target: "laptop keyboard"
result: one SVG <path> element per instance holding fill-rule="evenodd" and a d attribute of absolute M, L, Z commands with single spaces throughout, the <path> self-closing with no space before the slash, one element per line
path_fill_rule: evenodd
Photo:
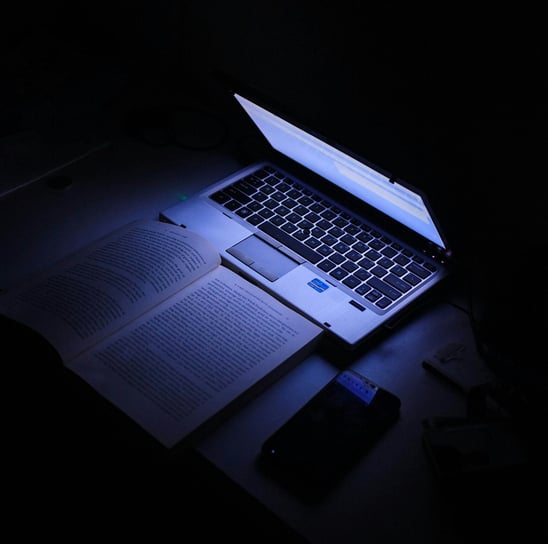
<path fill-rule="evenodd" d="M 437 270 L 435 265 L 361 220 L 342 210 L 322 196 L 315 193 L 276 169 L 266 166 L 210 195 L 211 199 L 289 248 L 358 295 L 381 309 L 385 309 L 423 282 Z"/>

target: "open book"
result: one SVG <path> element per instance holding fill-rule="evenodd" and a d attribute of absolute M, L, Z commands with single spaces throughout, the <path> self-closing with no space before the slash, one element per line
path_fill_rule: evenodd
<path fill-rule="evenodd" d="M 224 266 L 215 248 L 201 236 L 177 226 L 152 220 L 142 220 L 129 224 L 63 260 L 37 277 L 0 295 L 0 313 L 41 333 L 58 352 L 63 363 L 167 447 L 176 445 L 221 412 L 302 359 L 315 347 L 321 335 L 321 329 L 256 286 Z"/>

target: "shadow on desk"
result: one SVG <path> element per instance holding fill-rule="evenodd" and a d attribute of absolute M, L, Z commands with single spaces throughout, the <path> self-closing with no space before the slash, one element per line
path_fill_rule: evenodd
<path fill-rule="evenodd" d="M 168 451 L 130 419 L 100 396 L 76 375 L 63 367 L 55 350 L 37 334 L 8 320 L 0 318 L 0 332 L 3 342 L 4 400 L 3 457 L 6 474 L 10 474 L 10 483 L 4 487 L 4 496 L 9 498 L 10 514 L 45 518 L 42 528 L 58 533 L 76 524 L 88 532 L 144 536 L 181 535 L 200 533 L 203 539 L 234 536 L 288 542 L 305 542 L 298 534 L 195 450 Z M 483 542 L 504 536 L 548 535 L 542 511 L 545 502 L 534 497 L 542 496 L 546 483 L 544 448 L 524 472 L 499 472 L 477 479 L 446 481 L 432 480 L 438 491 L 440 509 L 455 543 L 474 541 Z M 537 444 L 543 442 L 544 420 L 538 415 L 531 430 Z M 51 515 L 52 502 L 59 513 Z M 387 520 L 393 514 L 386 511 Z"/>
<path fill-rule="evenodd" d="M 192 537 L 198 539 L 240 537 L 261 540 L 271 538 L 289 543 L 304 542 L 301 538 L 199 454 L 189 448 L 175 453 L 165 448 L 63 365 L 55 350 L 41 337 L 28 329 L 0 316 L 0 334 L 3 346 L 4 393 L 3 398 L 4 413 L 2 434 L 4 475 L 3 496 L 8 505 L 6 519 L 11 520 L 18 532 L 34 531 L 38 523 L 43 536 L 50 531 L 57 536 L 83 531 L 87 536 L 119 533 L 123 537 Z"/>

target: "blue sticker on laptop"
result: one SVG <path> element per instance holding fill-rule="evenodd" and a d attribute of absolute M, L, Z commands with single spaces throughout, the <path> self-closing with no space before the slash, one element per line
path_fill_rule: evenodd
<path fill-rule="evenodd" d="M 310 286 L 314 289 L 319 292 L 323 292 L 329 288 L 329 285 L 317 278 L 314 279 L 307 283 Z"/>

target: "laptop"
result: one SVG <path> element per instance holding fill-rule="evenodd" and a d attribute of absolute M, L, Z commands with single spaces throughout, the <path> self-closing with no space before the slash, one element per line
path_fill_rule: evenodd
<path fill-rule="evenodd" d="M 353 350 L 376 333 L 388 330 L 412 307 L 451 273 L 451 252 L 424 194 L 409 184 L 392 176 L 310 128 L 267 99 L 247 89 L 231 88 L 230 93 L 235 106 L 265 144 L 265 157 L 211 184 L 201 192 L 160 212 L 160 219 L 201 233 L 217 247 L 225 264 L 235 270 L 320 326 L 347 350 Z"/>

